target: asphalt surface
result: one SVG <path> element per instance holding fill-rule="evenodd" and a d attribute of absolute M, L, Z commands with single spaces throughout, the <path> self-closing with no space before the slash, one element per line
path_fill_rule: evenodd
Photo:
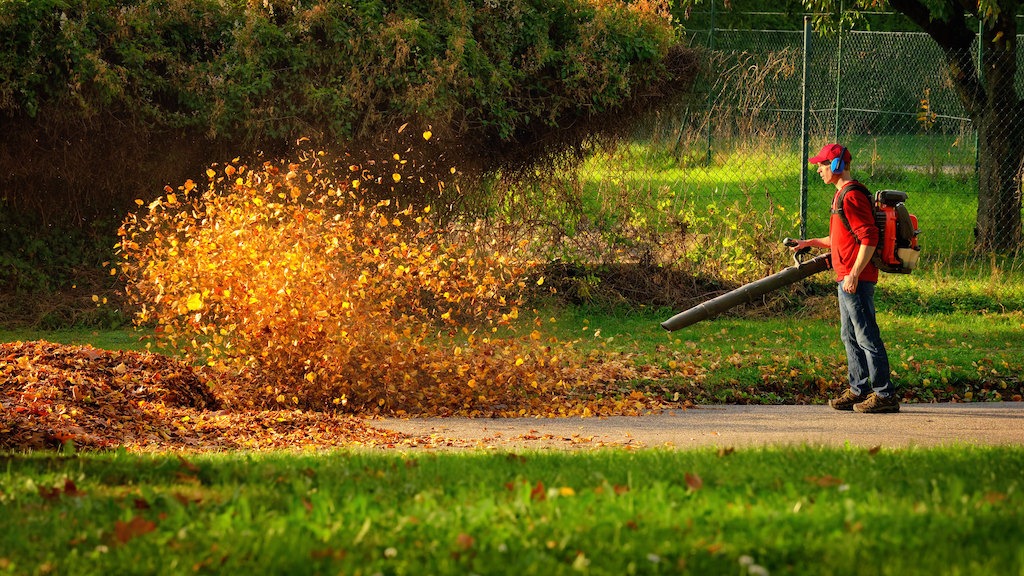
<path fill-rule="evenodd" d="M 710 405 L 638 417 L 574 418 L 510 418 L 504 419 L 438 418 L 388 419 L 373 422 L 372 426 L 408 435 L 407 447 L 432 449 L 484 447 L 542 449 L 584 449 L 602 447 L 672 448 L 681 449 L 704 447 L 734 448 L 779 445 L 851 446 L 892 448 L 897 447 L 955 445 L 1024 445 L 1024 402 L 997 403 L 903 404 L 899 413 L 873 415 L 836 411 L 822 405 L 804 406 L 781 405 L 777 406 Z"/>

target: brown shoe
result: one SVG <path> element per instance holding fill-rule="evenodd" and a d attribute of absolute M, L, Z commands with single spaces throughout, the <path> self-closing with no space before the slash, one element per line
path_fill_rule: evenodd
<path fill-rule="evenodd" d="M 867 399 L 853 406 L 853 410 L 860 413 L 892 413 L 899 412 L 899 399 L 895 394 L 884 398 L 872 393 Z"/>
<path fill-rule="evenodd" d="M 869 394 L 860 395 L 856 395 L 848 388 L 840 397 L 829 400 L 829 406 L 837 410 L 850 411 L 854 409 L 854 405 L 865 401 L 869 398 Z"/>

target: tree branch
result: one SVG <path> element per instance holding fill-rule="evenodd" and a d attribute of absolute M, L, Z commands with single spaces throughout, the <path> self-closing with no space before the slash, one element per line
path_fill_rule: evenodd
<path fill-rule="evenodd" d="M 987 96 L 980 80 L 971 51 L 971 47 L 977 32 L 968 27 L 964 14 L 966 10 L 976 13 L 978 7 L 968 8 L 971 2 L 963 0 L 946 0 L 941 10 L 928 8 L 921 0 L 889 0 L 890 7 L 903 14 L 930 36 L 942 50 L 950 70 L 952 82 L 969 115 L 976 120 L 979 114 L 984 108 Z M 944 15 L 944 20 L 935 16 L 940 13 Z"/>

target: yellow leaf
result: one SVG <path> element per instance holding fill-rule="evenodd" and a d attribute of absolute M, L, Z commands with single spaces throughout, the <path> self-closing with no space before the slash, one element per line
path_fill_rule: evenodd
<path fill-rule="evenodd" d="M 537 284 L 538 286 L 543 285 L 545 278 L 542 276 L 537 280 Z"/>
<path fill-rule="evenodd" d="M 187 307 L 189 311 L 197 311 L 202 309 L 203 305 L 202 296 L 198 293 L 194 293 L 188 297 L 187 302 Z"/>
<path fill-rule="evenodd" d="M 394 173 L 392 176 L 393 179 L 396 183 L 400 181 L 401 179 L 401 175 L 397 173 Z"/>
<path fill-rule="evenodd" d="M 216 172 L 212 169 L 207 169 L 206 172 L 207 176 L 212 179 L 213 178 L 215 178 L 216 174 Z"/>
<path fill-rule="evenodd" d="M 356 179 L 357 180 L 352 180 L 351 184 L 352 188 L 359 188 L 361 183 L 360 180 Z"/>
<path fill-rule="evenodd" d="M 424 140 L 429 140 L 432 136 L 432 132 L 428 130 L 423 132 L 423 136 Z"/>

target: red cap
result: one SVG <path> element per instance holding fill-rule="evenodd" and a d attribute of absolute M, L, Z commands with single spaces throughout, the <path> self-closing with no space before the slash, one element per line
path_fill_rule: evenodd
<path fill-rule="evenodd" d="M 848 163 L 852 160 L 852 156 L 848 149 L 837 143 L 824 145 L 817 155 L 809 159 L 808 163 L 817 164 L 824 162 L 830 162 L 843 154 L 843 162 Z"/>

